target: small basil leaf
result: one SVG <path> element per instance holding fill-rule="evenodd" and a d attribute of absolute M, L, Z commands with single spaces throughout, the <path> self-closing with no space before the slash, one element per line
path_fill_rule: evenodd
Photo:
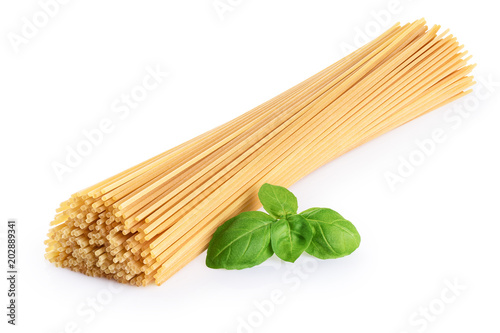
<path fill-rule="evenodd" d="M 206 261 L 206 265 L 211 268 L 242 269 L 252 267 L 260 264 L 273 255 L 273 252 L 270 241 L 270 229 L 271 223 L 275 221 L 270 215 L 257 211 L 251 211 L 249 212 L 244 212 L 233 218 L 227 221 L 216 230 L 209 244 Z"/>
<path fill-rule="evenodd" d="M 310 244 L 306 252 L 320 259 L 333 259 L 343 257 L 348 255 L 355 251 L 359 246 L 361 240 L 358 232 L 352 223 L 344 219 L 339 213 L 327 208 L 312 208 L 300 213 L 311 225 L 314 231 L 314 235 Z"/>
<path fill-rule="evenodd" d="M 283 218 L 288 215 L 292 215 L 297 213 L 298 206 L 297 199 L 294 194 L 285 188 L 280 186 L 270 185 L 272 184 L 264 183 L 261 187 L 258 193 L 258 196 L 264 208 L 269 214 L 277 219 Z"/>
<path fill-rule="evenodd" d="M 278 257 L 285 261 L 291 262 L 295 262 L 300 255 L 307 249 L 313 236 L 313 230 L 305 218 L 299 215 L 290 215 L 271 224 L 271 238 L 272 248 Z"/>

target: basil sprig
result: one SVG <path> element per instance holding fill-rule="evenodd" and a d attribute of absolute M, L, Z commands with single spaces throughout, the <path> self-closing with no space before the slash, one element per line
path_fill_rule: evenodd
<path fill-rule="evenodd" d="M 320 259 L 334 259 L 349 255 L 360 246 L 360 236 L 353 224 L 345 219 L 338 213 L 328 208 L 311 208 L 298 214 L 298 207 L 297 198 L 288 190 L 284 187 L 267 184 L 261 186 L 258 195 L 263 207 L 269 214 L 258 211 L 244 212 L 228 220 L 216 230 L 209 244 L 206 261 L 206 265 L 211 268 L 240 269 L 252 267 L 260 264 L 275 254 L 284 261 L 295 262 L 304 251 Z"/>

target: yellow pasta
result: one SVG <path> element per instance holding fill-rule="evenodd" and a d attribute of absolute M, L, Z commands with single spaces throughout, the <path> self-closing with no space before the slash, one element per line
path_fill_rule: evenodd
<path fill-rule="evenodd" d="M 421 115 L 442 106 L 467 94 L 474 83 L 470 73 L 474 66 L 467 65 L 468 57 L 454 37 L 446 31 L 438 35 L 439 25 L 428 28 L 422 18 L 410 24 L 394 26 L 373 41 L 317 74 L 258 107 L 227 123 L 110 178 L 74 194 L 58 208 L 46 241 L 46 258 L 56 265 L 92 276 L 111 278 L 123 283 L 144 286 L 152 282 L 160 285 L 206 249 L 213 233 L 223 222 L 243 211 L 258 209 L 260 205 L 257 196 L 258 188 L 266 182 L 287 187 L 314 170 L 346 152 Z"/>

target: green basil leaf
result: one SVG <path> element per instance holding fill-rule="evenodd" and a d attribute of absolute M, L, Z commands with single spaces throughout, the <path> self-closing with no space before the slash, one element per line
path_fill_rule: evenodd
<path fill-rule="evenodd" d="M 278 257 L 285 261 L 291 262 L 295 262 L 300 255 L 307 249 L 313 236 L 313 230 L 305 218 L 299 215 L 290 215 L 271 224 L 271 240 L 272 248 Z"/>
<path fill-rule="evenodd" d="M 273 255 L 273 252 L 270 240 L 270 231 L 271 223 L 275 221 L 271 216 L 259 211 L 252 211 L 248 212 L 244 212 L 233 218 L 227 221 L 216 230 L 209 244 L 206 261 L 206 265 L 211 268 L 242 269 L 252 267 L 260 264 Z"/>
<path fill-rule="evenodd" d="M 320 259 L 333 259 L 343 257 L 349 255 L 359 247 L 361 239 L 358 232 L 352 223 L 344 219 L 339 213 L 327 208 L 312 208 L 300 213 L 311 225 L 314 231 L 314 235 L 310 244 L 306 252 Z"/>
<path fill-rule="evenodd" d="M 261 187 L 258 193 L 258 196 L 265 210 L 272 216 L 277 219 L 283 218 L 289 215 L 297 214 L 298 205 L 296 196 L 285 188 L 280 186 L 270 185 L 272 184 L 264 183 Z"/>

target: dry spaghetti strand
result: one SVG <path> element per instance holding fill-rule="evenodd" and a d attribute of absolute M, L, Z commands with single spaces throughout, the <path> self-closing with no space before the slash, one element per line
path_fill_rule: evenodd
<path fill-rule="evenodd" d="M 469 64 L 462 47 L 448 31 L 438 34 L 439 26 L 428 28 L 422 19 L 402 26 L 397 24 L 373 41 L 303 82 L 237 118 L 170 150 L 74 194 L 58 208 L 46 241 L 46 258 L 58 267 L 64 267 L 90 276 L 103 277 L 142 287 L 153 282 L 160 285 L 205 250 L 215 229 L 228 219 L 243 211 L 258 209 L 257 190 L 265 182 L 288 186 L 329 161 L 370 140 L 467 94 L 474 82 L 470 74 L 474 66 Z"/>

